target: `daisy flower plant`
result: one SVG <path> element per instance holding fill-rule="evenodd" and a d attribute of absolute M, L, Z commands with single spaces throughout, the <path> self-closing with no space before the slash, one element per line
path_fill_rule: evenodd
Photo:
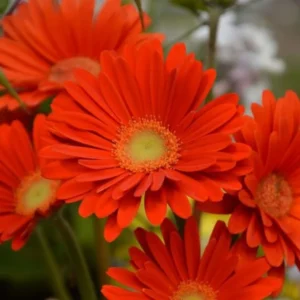
<path fill-rule="evenodd" d="M 95 12 L 95 0 L 64 0 L 60 1 L 46 0 L 31 0 L 22 2 L 17 8 L 14 13 L 3 18 L 2 25 L 4 34 L 0 39 L 0 67 L 15 89 L 19 90 L 22 101 L 29 107 L 34 107 L 47 98 L 56 95 L 62 88 L 64 81 L 73 80 L 73 70 L 77 68 L 85 69 L 97 76 L 101 68 L 99 64 L 99 57 L 103 50 L 114 50 L 119 51 L 128 43 L 138 43 L 154 37 L 162 39 L 162 34 L 143 33 L 137 10 L 132 4 L 121 5 L 121 0 L 105 0 L 99 12 Z M 12 111 L 20 107 L 17 101 L 8 94 L 0 98 L 0 109 L 7 108 Z M 151 19 L 144 13 L 144 25 L 149 26 Z"/>
<path fill-rule="evenodd" d="M 142 198 L 148 220 L 154 225 L 159 225 L 165 218 L 168 206 L 178 217 L 187 218 L 193 213 L 188 197 L 200 202 L 210 200 L 216 202 L 221 201 L 224 189 L 237 190 L 241 189 L 240 176 L 248 173 L 252 167 L 249 162 L 250 146 L 233 142 L 232 135 L 238 131 L 244 123 L 243 109 L 238 103 L 238 95 L 230 94 L 217 98 L 205 106 L 204 102 L 215 80 L 215 73 L 213 69 L 205 70 L 200 62 L 195 59 L 194 54 L 187 54 L 184 44 L 176 44 L 164 59 L 161 43 L 156 39 L 137 46 L 128 45 L 120 54 L 116 52 L 103 52 L 100 59 L 101 71 L 98 77 L 83 70 L 75 72 L 76 82 L 70 82 L 65 85 L 66 91 L 57 96 L 52 105 L 52 112 L 48 119 L 48 127 L 55 141 L 51 146 L 43 148 L 40 154 L 50 161 L 42 171 L 44 177 L 53 180 L 60 180 L 62 184 L 58 191 L 57 197 L 67 203 L 80 201 L 79 215 L 86 217 L 95 214 L 99 218 L 108 217 L 104 233 L 106 240 L 113 241 L 121 233 L 122 229 L 130 225 L 140 206 Z"/>
<path fill-rule="evenodd" d="M 284 261 L 290 266 L 296 264 L 300 268 L 300 237 L 299 233 L 300 217 L 299 213 L 300 205 L 299 183 L 300 159 L 298 144 L 300 141 L 299 120 L 300 104 L 298 96 L 292 91 L 287 92 L 284 97 L 277 99 L 269 90 L 263 94 L 262 104 L 252 104 L 253 117 L 244 126 L 237 136 L 238 141 L 250 146 L 253 151 L 251 158 L 254 170 L 244 178 L 243 188 L 238 193 L 238 201 L 229 220 L 229 231 L 234 234 L 246 232 L 248 247 L 256 247 L 261 245 L 267 259 L 272 266 L 277 267 L 283 265 Z"/>
<path fill-rule="evenodd" d="M 200 255 L 201 247 L 197 224 L 194 218 L 190 218 L 185 223 L 183 236 L 181 236 L 177 229 L 169 219 L 164 220 L 161 226 L 163 241 L 155 234 L 140 228 L 135 231 L 135 235 L 142 248 L 133 247 L 129 249 L 132 271 L 117 267 L 108 269 L 108 275 L 123 284 L 129 289 L 107 285 L 101 289 L 107 300 L 127 299 L 134 300 L 203 300 L 229 300 L 233 299 L 254 300 L 259 300 L 271 295 L 274 290 L 278 289 L 280 282 L 278 278 L 266 275 L 270 267 L 265 258 L 240 259 L 239 256 L 245 257 L 241 251 L 237 253 L 231 243 L 231 236 L 224 223 L 220 221 L 216 224 L 209 241 L 202 255 Z"/>
<path fill-rule="evenodd" d="M 2 262 L 5 258 L 5 243 L 11 241 L 12 255 L 23 255 L 28 248 L 37 265 L 40 256 L 44 258 L 53 295 L 46 295 L 62 300 L 82 299 L 87 300 L 263 300 L 280 295 L 283 286 L 287 266 L 300 266 L 300 99 L 291 90 L 278 100 L 269 90 L 263 93 L 261 104 L 253 103 L 251 115 L 246 115 L 238 93 L 227 93 L 214 98 L 213 89 L 216 78 L 216 47 L 219 19 L 236 1 L 214 0 L 208 1 L 171 1 L 198 15 L 200 10 L 207 11 L 208 47 L 207 60 L 201 63 L 181 40 L 183 36 L 165 47 L 163 34 L 150 31 L 151 18 L 142 9 L 143 1 L 102 0 L 18 0 L 11 10 L 1 16 L 0 51 L 0 248 L 0 272 L 0 290 L 2 286 Z M 215 220 L 206 228 L 202 212 L 213 212 Z M 40 297 L 34 284 L 34 297 L 21 292 L 23 298 Z M 216 214 L 227 214 L 227 224 Z M 208 240 L 198 233 L 209 230 Z M 50 103 L 50 111 L 44 108 L 46 98 Z M 81 218 L 90 218 L 92 224 Z M 61 233 L 59 238 L 52 230 Z M 35 252 L 39 244 L 41 251 Z M 136 225 L 142 219 L 141 226 Z"/>
<path fill-rule="evenodd" d="M 48 216 L 53 210 L 57 210 L 61 203 L 56 197 L 56 193 L 60 184 L 59 180 L 51 180 L 44 178 L 41 174 L 41 168 L 45 161 L 43 158 L 38 157 L 38 151 L 48 143 L 42 140 L 43 132 L 46 130 L 45 125 L 45 116 L 39 115 L 35 120 L 33 128 L 33 141 L 19 121 L 15 121 L 10 125 L 4 124 L 0 126 L 0 208 L 0 243 L 11 240 L 13 249 L 17 250 L 24 246 L 31 233 L 40 219 Z"/>

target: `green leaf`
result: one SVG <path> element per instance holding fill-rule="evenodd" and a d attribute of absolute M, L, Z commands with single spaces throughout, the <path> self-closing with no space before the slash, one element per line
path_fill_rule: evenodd
<path fill-rule="evenodd" d="M 9 1 L 10 0 L 0 0 L 0 14 L 4 14 L 6 11 L 8 7 Z"/>
<path fill-rule="evenodd" d="M 174 4 L 182 7 L 187 9 L 193 13 L 193 14 L 198 15 L 198 12 L 201 10 L 207 10 L 207 7 L 204 0 L 170 0 L 170 2 Z"/>

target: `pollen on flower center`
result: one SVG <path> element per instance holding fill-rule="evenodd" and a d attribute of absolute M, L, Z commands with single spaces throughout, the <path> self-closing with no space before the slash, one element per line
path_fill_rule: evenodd
<path fill-rule="evenodd" d="M 100 67 L 99 63 L 87 57 L 72 57 L 74 58 L 70 58 L 60 61 L 51 68 L 49 78 L 47 78 L 51 81 L 57 82 L 58 83 L 62 83 L 66 81 L 74 81 L 74 77 L 73 73 L 74 69 L 78 68 L 83 69 L 87 71 L 96 76 L 98 75 L 100 71 Z"/>
<path fill-rule="evenodd" d="M 286 180 L 281 176 L 277 174 L 272 173 L 263 179 L 258 186 L 256 193 L 255 199 L 257 204 L 263 211 L 276 218 L 284 216 L 289 212 L 292 205 L 293 199 L 292 191 L 290 186 Z"/>
<path fill-rule="evenodd" d="M 178 287 L 177 291 L 171 296 L 170 300 L 216 300 L 217 298 L 217 291 L 213 290 L 211 286 L 201 282 L 190 281 L 186 282 L 182 282 Z"/>
<path fill-rule="evenodd" d="M 16 192 L 17 205 L 16 206 L 16 213 L 23 215 L 29 215 L 33 214 L 38 211 L 42 212 L 47 210 L 51 204 L 55 201 L 56 197 L 56 193 L 59 183 L 60 182 L 52 180 L 44 179 L 41 175 L 39 170 L 30 176 L 24 178 Z"/>
<path fill-rule="evenodd" d="M 162 167 L 166 168 L 170 168 L 178 162 L 179 154 L 180 142 L 174 133 L 173 133 L 159 121 L 153 118 L 141 118 L 141 119 L 129 121 L 129 124 L 120 128 L 118 139 L 115 142 L 115 146 L 113 150 L 113 154 L 118 161 L 119 161 L 120 167 L 124 168 L 133 172 L 150 172 Z"/>

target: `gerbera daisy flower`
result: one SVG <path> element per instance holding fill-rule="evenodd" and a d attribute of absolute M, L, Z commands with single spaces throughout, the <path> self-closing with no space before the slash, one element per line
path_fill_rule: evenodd
<path fill-rule="evenodd" d="M 49 128 L 56 140 L 56 144 L 43 150 L 42 155 L 54 161 L 43 170 L 44 177 L 52 179 L 64 180 L 57 197 L 68 202 L 83 200 L 79 210 L 81 216 L 88 216 L 94 212 L 99 218 L 108 217 L 105 233 L 106 239 L 110 241 L 116 238 L 122 230 L 130 224 L 137 212 L 143 195 L 145 196 L 145 211 L 150 222 L 155 225 L 160 224 L 166 216 L 167 204 L 178 217 L 187 218 L 192 214 L 188 196 L 198 201 L 221 201 L 223 194 L 222 189 L 237 190 L 241 188 L 239 176 L 248 172 L 250 167 L 246 159 L 250 154 L 249 147 L 232 141 L 231 134 L 239 130 L 244 121 L 237 96 L 232 94 L 223 96 L 206 105 L 202 105 L 215 79 L 215 70 L 203 70 L 201 62 L 195 60 L 194 54 L 186 54 L 184 43 L 175 45 L 165 61 L 161 43 L 157 41 L 150 41 L 138 47 L 128 46 L 120 56 L 114 52 L 106 52 L 102 54 L 100 62 L 102 67 L 100 75 L 96 77 L 84 71 L 76 71 L 76 83 L 71 82 L 65 85 L 66 90 L 53 101 L 52 108 L 53 112 L 49 118 Z"/>
<path fill-rule="evenodd" d="M 229 229 L 232 234 L 245 233 L 248 246 L 253 248 L 261 245 L 267 259 L 271 265 L 277 267 L 283 264 L 284 258 L 289 266 L 296 264 L 300 267 L 300 191 L 299 187 L 300 177 L 300 154 L 299 150 L 300 144 L 300 103 L 296 94 L 290 91 L 282 98 L 277 101 L 271 92 L 267 91 L 263 94 L 262 105 L 253 104 L 252 109 L 254 117 L 247 122 L 237 137 L 238 141 L 249 145 L 253 150 L 252 160 L 254 167 L 253 172 L 245 176 L 243 188 L 238 194 L 238 202 L 234 209 L 229 221 Z"/>
<path fill-rule="evenodd" d="M 99 59 L 100 53 L 104 50 L 114 50 L 119 51 L 127 43 L 139 43 L 150 38 L 163 36 L 156 34 L 144 34 L 142 30 L 138 13 L 133 4 L 121 6 L 121 0 L 106 0 L 100 12 L 95 15 L 95 0 L 64 0 L 60 1 L 46 0 L 31 0 L 21 4 L 13 15 L 4 17 L 2 21 L 4 36 L 0 38 L 0 67 L 13 85 L 20 93 L 21 99 L 29 106 L 35 106 L 46 98 L 55 95 L 62 87 L 63 82 L 74 79 L 72 73 L 75 68 L 84 68 L 96 76 L 100 70 Z M 1 99 L 1 103 L 7 103 L 8 108 L 13 109 L 19 105 L 12 97 Z M 146 27 L 150 24 L 150 18 L 144 14 Z"/>
<path fill-rule="evenodd" d="M 196 221 L 191 217 L 185 224 L 183 239 L 172 223 L 167 219 L 163 222 L 161 229 L 163 241 L 156 235 L 143 229 L 136 229 L 135 234 L 142 250 L 133 246 L 129 251 L 133 272 L 120 267 L 108 269 L 108 275 L 127 287 L 129 289 L 107 285 L 102 288 L 102 292 L 108 300 L 128 299 L 133 300 L 200 300 L 230 300 L 234 299 L 253 300 L 261 300 L 270 295 L 278 288 L 279 282 L 278 278 L 267 276 L 267 272 L 271 267 L 264 258 L 245 260 L 240 264 L 238 252 L 231 250 L 232 239 L 224 223 L 219 221 L 216 225 L 202 256 L 200 254 L 201 246 Z"/>
<path fill-rule="evenodd" d="M 45 117 L 39 114 L 35 119 L 33 131 L 33 145 L 23 125 L 19 121 L 15 121 L 10 125 L 5 124 L 0 126 L 0 243 L 4 242 L 8 240 L 12 240 L 12 248 L 16 250 L 20 249 L 26 242 L 39 219 L 48 215 L 52 209 L 58 208 L 58 203 L 56 200 L 56 192 L 59 185 L 59 181 L 45 179 L 41 174 L 40 168 L 45 162 L 45 160 L 37 157 L 37 152 L 49 142 L 41 140 L 41 136 L 46 137 Z"/>

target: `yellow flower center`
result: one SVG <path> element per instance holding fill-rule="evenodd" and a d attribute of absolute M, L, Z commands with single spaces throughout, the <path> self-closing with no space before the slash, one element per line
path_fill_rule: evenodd
<path fill-rule="evenodd" d="M 114 147 L 113 154 L 118 161 L 121 167 L 134 172 L 150 172 L 162 167 L 166 168 L 170 168 L 178 162 L 180 144 L 178 139 L 174 133 L 173 133 L 160 122 L 151 118 L 140 118 L 142 119 L 130 121 L 127 126 L 123 126 L 120 128 L 119 135 Z"/>
<path fill-rule="evenodd" d="M 263 179 L 258 186 L 256 193 L 255 200 L 259 207 L 265 212 L 271 216 L 276 218 L 285 216 L 290 210 L 293 202 L 293 197 L 291 188 L 287 181 L 281 176 L 277 174 L 272 173 Z"/>
<path fill-rule="evenodd" d="M 96 76 L 98 75 L 100 71 L 100 67 L 99 63 L 89 58 L 85 57 L 72 57 L 74 58 L 70 58 L 60 61 L 51 68 L 49 77 L 49 81 L 52 81 L 58 83 L 63 83 L 66 81 L 74 81 L 74 77 L 73 73 L 74 69 L 78 68 L 83 69 L 87 71 Z"/>
<path fill-rule="evenodd" d="M 52 180 L 44 179 L 41 175 L 39 170 L 30 176 L 24 178 L 17 190 L 16 193 L 17 204 L 16 209 L 16 213 L 27 216 L 28 215 L 32 215 L 38 211 L 43 212 L 47 211 L 52 203 L 56 200 L 56 193 L 59 183 L 60 182 Z"/>
<path fill-rule="evenodd" d="M 211 286 L 207 284 L 199 282 L 191 281 L 187 281 L 189 282 L 183 282 L 179 285 L 177 290 L 170 299 L 173 300 L 216 300 L 217 298 L 217 291 L 213 290 Z"/>

